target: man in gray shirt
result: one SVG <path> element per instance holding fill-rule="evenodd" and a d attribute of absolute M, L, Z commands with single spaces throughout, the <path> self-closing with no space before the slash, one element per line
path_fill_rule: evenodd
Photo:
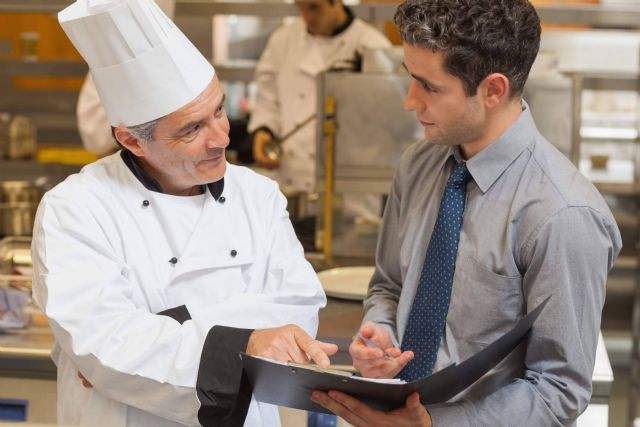
<path fill-rule="evenodd" d="M 590 400 L 592 376 L 607 274 L 621 250 L 621 238 L 613 216 L 597 190 L 582 176 L 568 160 L 538 133 L 526 103 L 521 98 L 522 90 L 539 47 L 540 23 L 534 7 L 526 0 L 406 0 L 394 15 L 404 43 L 404 65 L 413 79 L 404 103 L 424 126 L 425 140 L 410 147 L 401 160 L 390 192 L 377 251 L 376 270 L 370 284 L 361 334 L 379 344 L 384 350 L 373 348 L 356 339 L 349 348 L 356 368 L 367 377 L 415 379 L 472 356 L 514 326 L 515 322 L 551 295 L 550 300 L 525 341 L 501 363 L 466 390 L 445 404 L 421 406 L 418 394 L 409 395 L 406 406 L 389 414 L 376 411 L 340 392 L 314 392 L 311 398 L 355 425 L 466 426 L 528 425 L 537 426 L 573 425 Z M 426 335 L 434 344 L 425 351 Z"/>

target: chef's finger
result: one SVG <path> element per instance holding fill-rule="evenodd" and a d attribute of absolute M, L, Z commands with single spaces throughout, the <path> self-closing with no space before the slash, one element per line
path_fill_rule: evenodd
<path fill-rule="evenodd" d="M 302 330 L 296 332 L 294 336 L 297 343 L 299 347 L 307 353 L 314 361 L 318 365 L 322 367 L 326 367 L 330 365 L 330 361 L 327 355 L 323 350 L 323 348 L 320 344 L 320 342 L 315 340 L 305 332 Z"/>

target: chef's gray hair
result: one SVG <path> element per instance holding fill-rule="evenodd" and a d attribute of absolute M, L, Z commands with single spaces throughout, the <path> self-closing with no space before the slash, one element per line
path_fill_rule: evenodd
<path fill-rule="evenodd" d="M 509 79 L 511 97 L 521 95 L 531 67 L 539 49 L 541 27 L 539 18 L 533 6 L 526 0 L 407 0 L 398 7 L 394 17 L 403 41 L 410 45 L 434 52 L 443 52 L 445 70 L 462 81 L 467 95 L 472 96 L 476 94 L 479 84 L 491 73 L 501 73 Z"/>
<path fill-rule="evenodd" d="M 160 120 L 160 118 L 145 123 L 133 126 L 128 126 L 128 130 L 138 139 L 149 143 L 154 141 L 154 137 L 155 131 Z"/>

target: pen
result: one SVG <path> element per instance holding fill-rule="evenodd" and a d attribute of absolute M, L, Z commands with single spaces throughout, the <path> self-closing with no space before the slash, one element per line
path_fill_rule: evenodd
<path fill-rule="evenodd" d="M 352 338 L 354 339 L 358 338 L 361 340 L 368 346 L 374 348 L 382 350 L 383 354 L 383 357 L 388 360 L 391 360 L 391 357 L 387 355 L 383 348 L 375 342 L 372 340 L 363 336 L 359 333 L 357 335 Z"/>

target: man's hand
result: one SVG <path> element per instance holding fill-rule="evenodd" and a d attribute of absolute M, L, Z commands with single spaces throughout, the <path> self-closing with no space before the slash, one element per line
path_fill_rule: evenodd
<path fill-rule="evenodd" d="M 344 419 L 355 427 L 369 427 L 373 426 L 378 427 L 415 427 L 419 426 L 428 427 L 432 426 L 431 418 L 425 407 L 421 404 L 419 394 L 415 393 L 408 396 L 406 402 L 406 406 L 387 413 L 382 412 L 372 409 L 360 401 L 340 392 L 335 391 L 323 392 L 314 390 L 311 396 L 311 400 L 319 404 Z"/>
<path fill-rule="evenodd" d="M 329 357 L 338 351 L 338 345 L 327 343 L 315 340 L 302 329 L 296 325 L 290 324 L 281 327 L 255 330 L 250 336 L 246 352 L 251 355 L 256 356 L 261 356 L 280 361 L 292 361 L 298 363 L 305 364 L 309 363 L 309 355 L 318 366 L 326 367 L 330 365 Z"/>
<path fill-rule="evenodd" d="M 364 377 L 373 378 L 394 378 L 404 367 L 408 363 L 413 359 L 413 352 L 409 351 L 402 352 L 400 348 L 394 347 L 388 332 L 386 328 L 372 322 L 366 322 L 361 328 L 359 332 L 363 337 L 371 339 L 381 347 L 384 351 L 367 345 L 357 337 L 350 345 L 349 352 L 353 360 L 354 368 L 361 373 Z"/>
<path fill-rule="evenodd" d="M 253 156 L 256 163 L 261 166 L 271 169 L 276 168 L 280 166 L 279 160 L 270 158 L 266 151 L 266 147 L 270 144 L 274 144 L 276 143 L 271 134 L 264 130 L 259 130 L 254 134 L 253 145 Z"/>

